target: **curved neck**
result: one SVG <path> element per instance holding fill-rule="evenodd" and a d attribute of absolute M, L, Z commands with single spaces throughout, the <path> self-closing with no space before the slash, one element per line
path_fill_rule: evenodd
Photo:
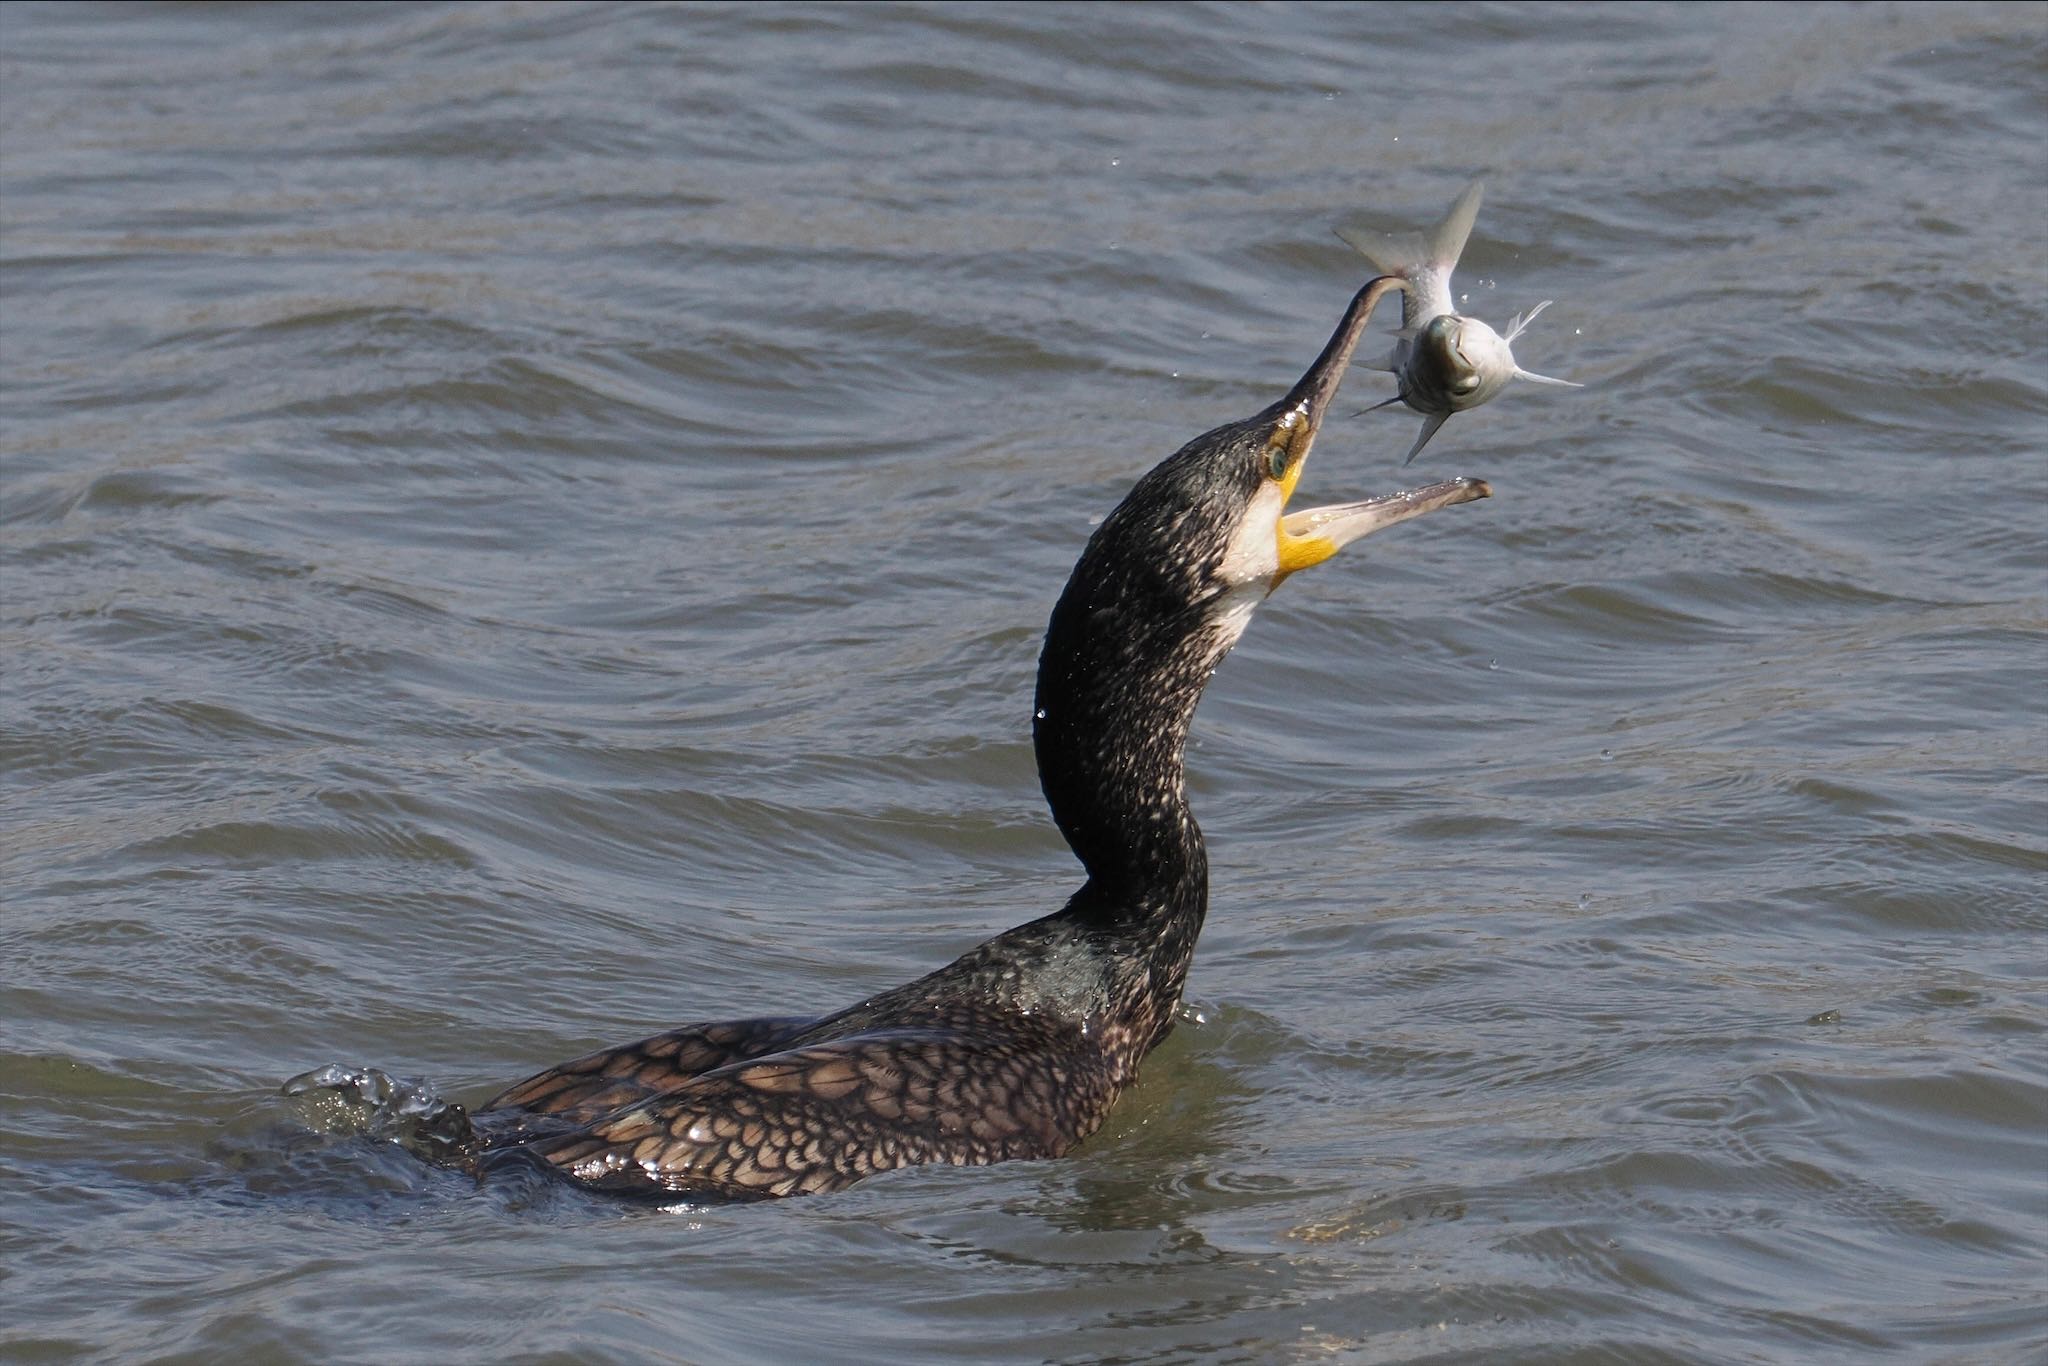
<path fill-rule="evenodd" d="M 1241 602 L 1214 598 L 1190 606 L 1183 585 L 1166 582 L 1175 573 L 1117 553 L 1125 505 L 1093 537 L 1052 615 L 1040 661 L 1033 736 L 1042 786 L 1058 828 L 1089 873 L 1089 885 L 1074 899 L 1075 914 L 1099 923 L 1190 919 L 1190 940 L 1206 909 L 1207 867 L 1204 839 L 1185 799 L 1183 747 L 1209 675 L 1236 639 L 1258 598 L 1246 594 Z"/>

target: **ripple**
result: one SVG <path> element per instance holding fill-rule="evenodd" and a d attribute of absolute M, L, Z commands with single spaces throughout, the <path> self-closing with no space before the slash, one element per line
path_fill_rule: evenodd
<path fill-rule="evenodd" d="M 2042 417 L 2038 212 L 2011 170 L 2037 161 L 2039 34 L 2011 9 L 1451 11 L 826 8 L 703 6 L 10 10 L 0 277 L 7 296 L 1 515 L 6 1140 L 12 1346 L 90 1357 L 326 1360 L 364 1340 L 362 1306 L 424 1356 L 921 1360 L 2016 1359 L 2038 1349 L 2041 873 Z M 858 1001 L 1064 899 L 1079 877 L 1038 799 L 1027 702 L 1043 617 L 1093 524 L 1140 471 L 1199 432 L 1270 403 L 1309 359 L 1360 267 L 1328 225 L 1425 221 L 1472 173 L 1476 147 L 1498 166 L 1458 284 L 1487 318 L 1551 295 L 1532 357 L 1588 389 L 1505 395 L 1433 442 L 1429 460 L 1494 480 L 1495 501 L 1379 537 L 1275 594 L 1198 714 L 1189 780 L 1212 847 L 1212 905 L 1183 1022 L 1103 1128 L 1061 1162 L 897 1174 L 831 1200 L 746 1213 L 623 1211 L 554 1186 L 442 1177 L 383 1144 L 308 1133 L 267 1089 L 324 1057 L 375 1058 L 467 1100 L 546 1063 L 691 1018 Z M 1343 412 L 1324 434 L 1308 494 L 1394 488 L 1412 418 Z"/>

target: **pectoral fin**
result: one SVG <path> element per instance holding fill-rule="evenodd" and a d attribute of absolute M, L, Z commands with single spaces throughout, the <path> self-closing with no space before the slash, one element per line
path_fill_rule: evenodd
<path fill-rule="evenodd" d="M 1502 336 L 1504 341 L 1512 343 L 1542 311 L 1551 305 L 1552 300 L 1543 300 L 1525 312 L 1519 313 L 1512 318 Z"/>
<path fill-rule="evenodd" d="M 1444 424 L 1449 414 L 1433 414 L 1426 417 L 1420 434 L 1402 462 L 1404 466 L 1410 464 L 1440 427 Z"/>

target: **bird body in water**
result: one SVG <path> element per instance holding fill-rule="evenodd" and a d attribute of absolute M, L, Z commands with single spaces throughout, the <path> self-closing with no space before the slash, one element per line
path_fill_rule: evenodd
<path fill-rule="evenodd" d="M 1191 719 L 1209 675 L 1237 640 L 1257 604 L 1282 580 L 1375 529 L 1490 493 L 1485 483 L 1467 478 L 1365 501 L 1289 514 L 1284 508 L 1375 304 L 1399 282 L 1381 277 L 1360 290 L 1322 354 L 1286 397 L 1251 418 L 1207 432 L 1145 475 L 1092 536 L 1053 613 L 1039 664 L 1034 735 L 1042 786 L 1058 827 L 1086 869 L 1086 881 L 1061 910 L 998 935 L 929 975 L 823 1017 L 773 1017 L 691 1025 L 574 1060 L 515 1085 L 478 1109 L 460 1159 L 486 1172 L 504 1163 L 535 1164 L 593 1189 L 685 1198 L 742 1199 L 837 1190 L 878 1171 L 926 1163 L 976 1164 L 1060 1156 L 1093 1132 L 1175 1021 L 1191 956 L 1207 910 L 1208 866 L 1203 838 L 1185 799 L 1182 758 Z"/>

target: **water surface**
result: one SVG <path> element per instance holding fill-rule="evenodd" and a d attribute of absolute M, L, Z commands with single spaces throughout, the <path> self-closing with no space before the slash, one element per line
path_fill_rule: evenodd
<path fill-rule="evenodd" d="M 2047 1350 L 2048 396 L 2048 25 L 2038 7 L 1755 8 L 77 7 L 0 6 L 0 667 L 3 1352 L 33 1360 L 2020 1361 Z M 1364 271 L 1332 226 L 1424 226 L 1478 173 L 1490 192 L 1458 283 L 1489 321 L 1554 297 L 1517 352 L 1584 391 L 1519 388 L 1449 424 L 1409 471 L 1412 414 L 1340 416 L 1321 440 L 1302 497 L 1329 502 L 1460 473 L 1488 477 L 1497 497 L 1400 528 L 1285 586 L 1214 683 L 1190 757 L 1215 883 L 1184 1025 L 1100 1134 L 1063 1162 L 901 1173 L 828 1199 L 657 1213 L 547 1186 L 477 1186 L 311 1122 L 277 1083 L 330 1058 L 382 1065 L 473 1101 L 550 1062 L 691 1018 L 831 1008 L 915 975 L 1065 898 L 1077 871 L 1040 807 L 1027 735 L 1038 631 L 1087 532 L 1143 469 L 1201 431 L 1270 403 L 1314 356 Z"/>

